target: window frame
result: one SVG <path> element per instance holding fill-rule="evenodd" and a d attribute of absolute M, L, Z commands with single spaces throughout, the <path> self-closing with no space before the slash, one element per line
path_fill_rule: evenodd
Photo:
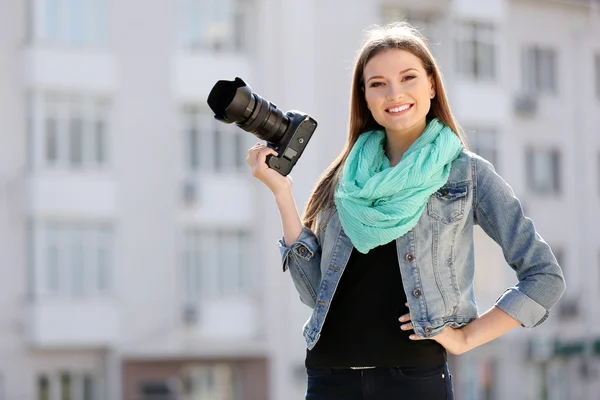
<path fill-rule="evenodd" d="M 498 29 L 496 25 L 490 22 L 486 22 L 473 20 L 462 20 L 458 25 L 455 50 L 457 72 L 461 76 L 475 81 L 494 82 L 498 81 L 498 68 L 497 63 L 499 47 L 498 40 Z M 485 59 L 483 53 L 486 48 L 490 50 L 491 59 Z"/>
<path fill-rule="evenodd" d="M 527 182 L 529 190 L 536 195 L 546 195 L 559 196 L 562 192 L 562 171 L 563 157 L 560 148 L 555 147 L 542 148 L 531 146 L 526 147 L 526 152 Z M 548 169 L 539 165 L 545 162 L 535 158 L 542 156 L 549 157 L 551 174 L 550 178 L 552 181 L 548 186 L 546 182 L 536 181 L 539 171 L 537 171 L 538 166 L 542 170 Z"/>

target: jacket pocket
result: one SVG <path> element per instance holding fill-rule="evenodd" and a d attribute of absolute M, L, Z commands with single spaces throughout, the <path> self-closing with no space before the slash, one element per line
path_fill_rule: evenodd
<path fill-rule="evenodd" d="M 451 224 L 463 218 L 465 214 L 466 204 L 468 196 L 468 182 L 462 182 L 460 183 L 448 183 L 435 192 L 431 197 L 427 205 L 428 215 L 446 224 Z"/>

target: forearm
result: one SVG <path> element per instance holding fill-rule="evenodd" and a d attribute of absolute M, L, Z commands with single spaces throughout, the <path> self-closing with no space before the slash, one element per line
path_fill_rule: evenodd
<path fill-rule="evenodd" d="M 303 226 L 299 215 L 296 206 L 292 191 L 290 189 L 276 195 L 276 200 L 279 210 L 282 222 L 282 226 L 284 235 L 285 245 L 290 246 L 299 236 L 302 230 Z"/>
<path fill-rule="evenodd" d="M 471 350 L 481 345 L 491 341 L 497 338 L 521 324 L 515 319 L 499 308 L 495 306 L 461 329 L 465 337 L 467 351 Z"/>

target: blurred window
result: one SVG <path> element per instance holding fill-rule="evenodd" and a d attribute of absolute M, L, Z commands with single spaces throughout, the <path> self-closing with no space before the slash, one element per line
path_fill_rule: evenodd
<path fill-rule="evenodd" d="M 536 47 L 531 47 L 524 50 L 523 57 L 523 71 L 525 87 L 532 93 L 548 93 L 553 94 L 557 92 L 556 71 L 556 53 L 553 49 L 549 49 Z"/>
<path fill-rule="evenodd" d="M 69 371 L 64 371 L 59 374 L 55 374 L 51 375 L 43 374 L 38 375 L 37 382 L 37 393 L 36 400 L 52 400 L 56 399 L 61 400 L 97 400 L 98 398 L 94 386 L 95 381 L 93 375 L 89 373 L 80 374 Z M 54 390 L 53 387 L 58 388 L 58 399 L 53 394 Z"/>
<path fill-rule="evenodd" d="M 187 367 L 183 373 L 183 393 L 182 400 L 194 400 L 198 399 L 213 400 L 241 400 L 242 398 L 239 388 L 239 381 L 237 380 L 232 367 L 226 364 L 219 364 L 208 366 L 195 366 Z"/>
<path fill-rule="evenodd" d="M 478 129 L 476 130 L 465 130 L 468 136 L 468 141 L 472 151 L 492 163 L 498 172 L 498 154 L 497 131 L 493 129 Z"/>
<path fill-rule="evenodd" d="M 73 400 L 72 391 L 73 393 L 73 388 L 72 383 L 71 374 L 65 372 L 60 375 L 60 400 Z"/>
<path fill-rule="evenodd" d="M 600 54 L 596 54 L 595 59 L 595 78 L 596 96 L 599 101 L 600 99 Z"/>
<path fill-rule="evenodd" d="M 95 385 L 95 381 L 93 375 L 89 374 L 85 374 L 83 378 L 83 400 L 96 400 L 95 391 L 96 390 Z"/>
<path fill-rule="evenodd" d="M 38 165 L 47 170 L 96 170 L 105 168 L 108 161 L 108 136 L 109 101 L 103 98 L 76 96 L 64 94 L 39 94 L 30 97 L 30 107 L 28 124 L 34 148 L 40 149 L 29 152 L 34 159 L 32 165 Z"/>
<path fill-rule="evenodd" d="M 100 46 L 106 44 L 107 32 L 107 0 L 39 0 L 30 2 L 32 8 L 28 13 L 30 20 L 30 29 L 33 33 L 29 36 L 39 42 L 44 43 L 79 46 Z"/>
<path fill-rule="evenodd" d="M 38 376 L 37 383 L 37 400 L 50 400 L 51 398 L 51 394 L 50 390 L 51 388 L 50 381 L 48 377 L 48 376 L 42 374 Z"/>
<path fill-rule="evenodd" d="M 251 248 L 249 244 L 250 236 L 248 232 L 240 230 L 222 231 L 208 231 L 190 230 L 184 232 L 182 261 L 183 265 L 183 283 L 187 299 L 197 299 L 201 297 L 222 296 L 229 296 L 247 293 L 252 290 L 251 275 L 248 266 L 248 261 Z"/>
<path fill-rule="evenodd" d="M 560 180 L 561 159 L 559 151 L 554 149 L 541 149 L 529 147 L 526 151 L 527 181 L 531 191 L 538 194 L 559 194 L 561 189 Z"/>
<path fill-rule="evenodd" d="M 433 23 L 433 16 L 426 12 L 414 11 L 401 6 L 391 5 L 387 4 L 382 7 L 381 12 L 382 19 L 384 24 L 395 22 L 405 21 L 414 27 L 424 36 L 430 41 L 432 41 L 433 31 L 434 26 Z"/>
<path fill-rule="evenodd" d="M 245 40 L 249 6 L 249 2 L 244 0 L 182 0 L 182 14 L 181 35 L 183 47 L 192 50 L 209 50 L 219 52 L 239 52 L 245 50 L 246 45 Z"/>
<path fill-rule="evenodd" d="M 185 106 L 183 110 L 183 144 L 185 168 L 189 171 L 198 172 L 213 172 L 224 173 L 239 172 L 246 169 L 247 143 L 253 137 L 251 133 L 242 130 L 234 124 L 225 124 L 215 119 L 213 112 L 206 108 L 193 106 Z"/>
<path fill-rule="evenodd" d="M 469 78 L 479 80 L 495 80 L 496 76 L 496 33 L 492 24 L 477 22 L 463 22 L 459 27 L 457 42 L 457 56 L 456 56 L 458 72 L 462 75 Z"/>
<path fill-rule="evenodd" d="M 62 298 L 86 298 L 109 295 L 112 286 L 113 254 L 113 236 L 111 227 L 107 224 L 52 222 L 35 222 L 31 224 L 30 238 L 32 259 L 32 267 L 31 286 L 35 296 Z"/>

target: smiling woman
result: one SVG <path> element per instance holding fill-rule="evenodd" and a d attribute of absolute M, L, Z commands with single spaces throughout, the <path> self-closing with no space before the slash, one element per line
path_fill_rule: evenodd
<path fill-rule="evenodd" d="M 364 74 L 367 78 L 364 89 L 367 106 L 376 122 L 386 129 L 387 135 L 387 141 L 386 152 L 393 166 L 399 162 L 403 154 L 425 129 L 426 117 L 431 107 L 431 101 L 435 95 L 434 82 L 433 77 L 427 74 L 420 59 L 409 51 L 398 49 L 389 49 L 373 57 L 366 65 Z"/>
<path fill-rule="evenodd" d="M 282 220 L 283 236 L 279 242 L 284 272 L 288 269 L 301 300 L 314 310 L 303 331 L 306 342 L 307 400 L 417 399 L 440 400 L 454 398 L 446 353 L 461 354 L 494 339 L 519 325 L 529 328 L 542 324 L 565 290 L 564 276 L 551 250 L 524 213 L 510 186 L 499 176 L 488 161 L 467 150 L 448 103 L 439 69 L 423 38 L 407 24 L 396 24 L 371 30 L 355 61 L 350 102 L 349 130 L 346 145 L 318 182 L 300 220 L 291 189 L 291 180 L 266 167 L 265 158 L 275 151 L 258 144 L 249 149 L 247 161 L 255 177 L 263 181 L 275 196 Z M 479 316 L 474 293 L 474 255 L 473 229 L 477 223 L 499 245 L 519 281 L 500 296 L 492 309 Z"/>

